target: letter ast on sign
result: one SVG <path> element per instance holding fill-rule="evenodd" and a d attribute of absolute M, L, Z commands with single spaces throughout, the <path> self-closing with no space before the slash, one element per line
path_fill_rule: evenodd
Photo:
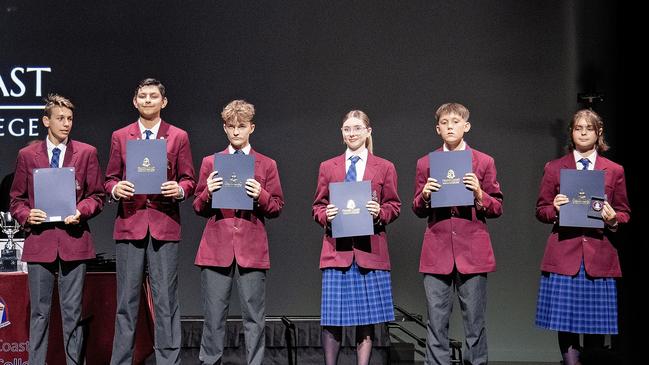
<path fill-rule="evenodd" d="M 27 85 L 33 85 L 34 92 L 33 96 L 38 97 L 42 96 L 42 72 L 51 72 L 51 67 L 31 67 L 15 67 L 9 72 L 8 76 L 0 73 L 0 92 L 3 97 L 23 97 L 27 91 L 27 86 L 25 83 L 27 76 L 32 76 L 25 74 L 36 73 L 32 83 Z"/>

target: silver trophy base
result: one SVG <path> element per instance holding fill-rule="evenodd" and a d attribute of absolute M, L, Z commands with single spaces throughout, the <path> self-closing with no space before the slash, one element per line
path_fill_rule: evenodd
<path fill-rule="evenodd" d="M 0 259 L 0 272 L 13 272 L 17 271 L 17 267 L 18 261 L 16 249 L 2 249 Z"/>

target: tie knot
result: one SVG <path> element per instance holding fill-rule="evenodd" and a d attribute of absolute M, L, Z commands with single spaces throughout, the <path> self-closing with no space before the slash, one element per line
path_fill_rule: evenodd
<path fill-rule="evenodd" d="M 237 154 L 245 155 L 243 154 L 245 154 L 242 150 L 238 149 L 234 151 L 235 156 Z"/>
<path fill-rule="evenodd" d="M 585 170 L 588 169 L 589 163 L 590 165 L 590 160 L 586 158 L 583 158 L 578 161 L 582 164 L 583 168 L 581 169 Z"/>
<path fill-rule="evenodd" d="M 150 139 L 150 138 L 153 133 L 152 131 L 147 129 L 147 130 L 144 131 L 145 136 L 146 135 L 145 139 Z"/>
<path fill-rule="evenodd" d="M 59 162 L 61 150 L 57 147 L 54 147 L 52 151 L 52 157 L 50 163 L 50 167 L 53 168 L 58 168 L 59 166 Z"/>
<path fill-rule="evenodd" d="M 356 155 L 350 157 L 351 162 L 354 166 L 360 159 L 360 157 Z"/>

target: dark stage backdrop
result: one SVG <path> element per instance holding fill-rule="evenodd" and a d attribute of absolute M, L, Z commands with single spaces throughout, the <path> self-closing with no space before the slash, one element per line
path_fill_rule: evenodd
<path fill-rule="evenodd" d="M 401 217 L 388 227 L 395 303 L 425 315 L 425 299 L 418 263 L 425 222 L 411 213 L 416 159 L 442 144 L 434 131 L 434 110 L 443 102 L 458 101 L 470 108 L 472 128 L 466 139 L 471 146 L 494 156 L 505 197 L 504 216 L 489 223 L 499 270 L 489 276 L 488 331 L 492 360 L 557 360 L 559 356 L 554 333 L 533 327 L 540 260 L 550 227 L 535 221 L 534 208 L 544 163 L 564 153 L 567 121 L 578 107 L 577 92 L 604 91 L 606 100 L 595 107 L 608 121 L 608 137 L 615 148 L 620 97 L 616 81 L 619 69 L 616 56 L 616 9 L 612 4 L 596 1 L 497 1 L 249 1 L 116 2 L 0 0 L 0 176 L 12 172 L 17 150 L 29 140 L 45 137 L 38 109 L 16 110 L 17 105 L 42 105 L 42 96 L 54 91 L 70 97 L 76 105 L 73 137 L 97 146 L 102 167 L 106 166 L 111 132 L 138 118 L 131 100 L 136 83 L 147 76 L 161 79 L 167 87 L 169 103 L 162 117 L 189 132 L 196 172 L 202 157 L 224 148 L 227 143 L 218 114 L 231 99 L 244 98 L 257 106 L 256 129 L 251 139 L 253 148 L 277 160 L 287 203 L 281 217 L 268 222 L 272 268 L 268 274 L 267 311 L 269 315 L 319 315 L 321 275 L 318 266 L 322 231 L 310 215 L 319 162 L 344 151 L 340 131 L 341 117 L 354 107 L 366 111 L 372 120 L 376 154 L 395 162 L 399 176 L 399 191 L 403 204 Z M 180 290 L 182 315 L 202 314 L 199 270 L 192 264 L 204 223 L 187 202 L 182 204 L 183 236 L 180 252 Z M 114 256 L 112 233 L 115 205 L 109 205 L 91 224 L 99 251 Z M 455 313 L 451 329 L 453 336 L 462 338 L 461 320 Z M 234 291 L 231 314 L 239 314 L 238 296 Z M 616 148 L 609 155 L 616 160 Z"/>

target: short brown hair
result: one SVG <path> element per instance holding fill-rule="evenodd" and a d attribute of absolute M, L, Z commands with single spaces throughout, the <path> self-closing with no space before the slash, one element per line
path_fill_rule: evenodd
<path fill-rule="evenodd" d="M 441 105 L 437 110 L 435 114 L 436 121 L 439 122 L 440 117 L 445 114 L 449 114 L 453 113 L 459 115 L 465 121 L 469 120 L 470 113 L 468 109 L 463 105 L 459 103 L 451 102 L 453 103 L 446 103 Z"/>
<path fill-rule="evenodd" d="M 224 122 L 247 122 L 254 123 L 253 118 L 255 114 L 255 109 L 253 105 L 244 100 L 233 100 L 225 106 L 221 114 L 221 116 Z"/>
<path fill-rule="evenodd" d="M 74 106 L 71 101 L 67 98 L 63 96 L 56 94 L 48 94 L 48 96 L 44 99 L 45 103 L 44 112 L 44 116 L 51 117 L 51 113 L 53 108 L 58 107 L 64 107 L 74 111 Z"/>
<path fill-rule="evenodd" d="M 141 80 L 135 90 L 134 96 L 137 97 L 137 93 L 138 94 L 140 89 L 146 86 L 155 86 L 158 88 L 161 95 L 164 99 L 166 96 L 166 89 L 164 85 L 158 80 L 154 78 L 148 78 Z"/>
<path fill-rule="evenodd" d="M 581 109 L 575 113 L 570 123 L 569 128 L 569 133 L 568 150 L 572 151 L 576 148 L 573 140 L 572 133 L 576 123 L 581 119 L 584 119 L 588 124 L 595 127 L 595 131 L 598 137 L 595 147 L 598 152 L 604 152 L 610 149 L 610 147 L 604 139 L 604 124 L 602 119 L 597 113 L 592 110 L 588 109 Z"/>

